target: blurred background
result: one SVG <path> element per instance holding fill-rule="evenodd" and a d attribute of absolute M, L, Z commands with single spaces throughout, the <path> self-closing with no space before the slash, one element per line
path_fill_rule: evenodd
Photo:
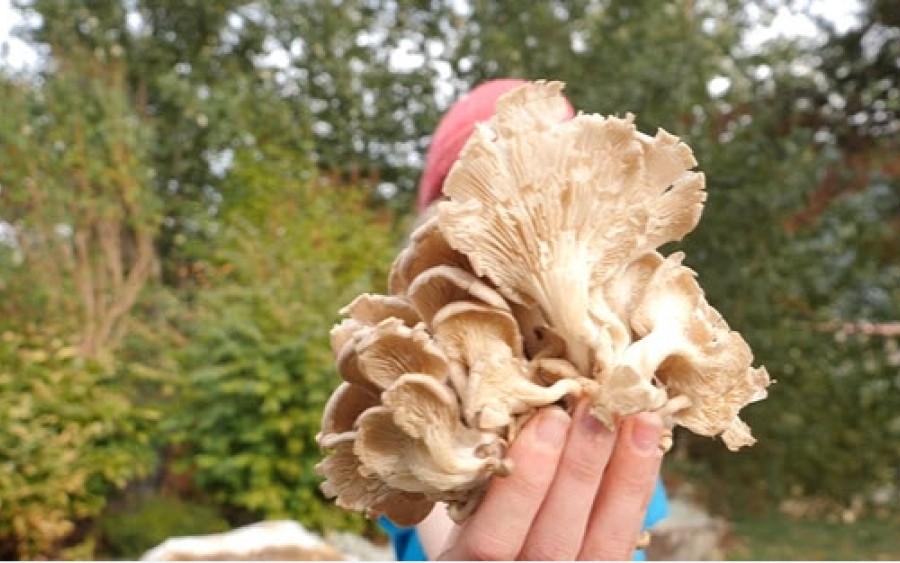
<path fill-rule="evenodd" d="M 899 559 L 900 551 L 900 94 L 900 3 L 893 0 L 582 0 L 535 2 L 463 0 L 0 0 L 0 557 L 5 558 L 134 558 L 169 536 L 213 532 L 265 519 L 293 519 L 320 533 L 343 529 L 382 541 L 372 524 L 323 500 L 313 468 L 321 456 L 314 440 L 323 403 L 337 384 L 327 338 L 339 308 L 360 292 L 385 292 L 387 270 L 413 218 L 414 189 L 432 128 L 450 103 L 483 79 L 508 76 L 562 80 L 576 109 L 620 116 L 632 111 L 646 133 L 662 127 L 686 140 L 707 176 L 709 200 L 699 227 L 681 244 L 711 303 L 743 334 L 775 380 L 769 399 L 745 411 L 759 443 L 734 455 L 718 441 L 680 434 L 664 468 L 669 489 L 729 524 L 719 553 L 733 559 Z"/>

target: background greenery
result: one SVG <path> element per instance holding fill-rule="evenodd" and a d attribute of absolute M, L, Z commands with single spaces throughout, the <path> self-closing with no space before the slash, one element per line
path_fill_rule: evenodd
<path fill-rule="evenodd" d="M 900 5 L 886 0 L 864 0 L 857 24 L 839 32 L 822 19 L 816 39 L 779 39 L 751 48 L 747 33 L 770 25 L 779 9 L 807 10 L 805 2 L 654 0 L 573 0 L 565 2 L 346 1 L 16 0 L 13 5 L 32 23 L 17 31 L 43 53 L 40 70 L 0 75 L 0 398 L 0 553 L 4 558 L 138 556 L 166 534 L 216 530 L 262 518 L 295 518 L 311 528 L 370 531 L 369 524 L 321 499 L 311 468 L 320 456 L 314 442 L 322 404 L 337 383 L 326 338 L 340 307 L 359 292 L 384 290 L 385 273 L 411 221 L 413 192 L 430 132 L 449 103 L 481 80 L 503 76 L 564 80 L 574 107 L 591 112 L 635 115 L 643 131 L 665 128 L 690 143 L 708 180 L 709 201 L 700 227 L 682 245 L 710 300 L 746 338 L 777 381 L 768 400 L 747 410 L 759 444 L 733 455 L 717 442 L 680 434 L 667 466 L 667 480 L 700 484 L 714 509 L 750 524 L 737 530 L 752 536 L 779 506 L 805 501 L 819 518 L 886 514 L 897 509 L 900 480 L 900 246 L 900 83 Z M 163 513 L 196 515 L 164 530 L 145 524 Z M 750 549 L 737 556 L 789 557 Z"/>

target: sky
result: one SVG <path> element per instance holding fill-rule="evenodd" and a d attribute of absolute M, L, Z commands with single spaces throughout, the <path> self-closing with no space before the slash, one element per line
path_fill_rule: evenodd
<path fill-rule="evenodd" d="M 37 52 L 25 42 L 10 35 L 13 27 L 21 23 L 21 17 L 12 7 L 12 0 L 0 0 L 0 66 L 15 70 L 34 70 L 39 63 L 40 58 Z M 793 13 L 785 7 L 781 9 L 770 26 L 758 26 L 747 38 L 748 47 L 752 48 L 778 36 L 788 36 L 813 37 L 817 34 L 814 24 L 805 16 Z M 843 31 L 853 26 L 856 21 L 856 14 L 859 9 L 860 0 L 807 0 L 810 13 L 817 15 L 824 16 L 835 24 L 839 31 Z"/>

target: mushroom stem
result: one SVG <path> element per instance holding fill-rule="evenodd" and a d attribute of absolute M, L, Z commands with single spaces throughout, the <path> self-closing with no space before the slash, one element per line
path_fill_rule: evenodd
<path fill-rule="evenodd" d="M 693 405 L 693 401 L 685 395 L 678 395 L 671 398 L 660 408 L 655 411 L 662 416 L 664 426 L 664 430 L 661 436 L 659 446 L 661 451 L 664 453 L 668 452 L 672 447 L 674 442 L 673 434 L 675 423 L 675 415 L 679 412 Z"/>

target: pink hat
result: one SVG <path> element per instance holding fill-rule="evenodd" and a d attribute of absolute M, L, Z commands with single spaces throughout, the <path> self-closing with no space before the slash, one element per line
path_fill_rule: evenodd
<path fill-rule="evenodd" d="M 476 123 L 487 121 L 494 115 L 496 100 L 509 91 L 527 83 L 520 79 L 496 79 L 481 84 L 454 104 L 442 118 L 432 137 L 431 144 L 426 156 L 425 165 L 418 189 L 418 210 L 422 211 L 440 196 L 444 180 L 458 157 L 463 147 L 473 132 Z M 569 103 L 569 113 L 566 118 L 572 118 L 574 111 Z"/>

